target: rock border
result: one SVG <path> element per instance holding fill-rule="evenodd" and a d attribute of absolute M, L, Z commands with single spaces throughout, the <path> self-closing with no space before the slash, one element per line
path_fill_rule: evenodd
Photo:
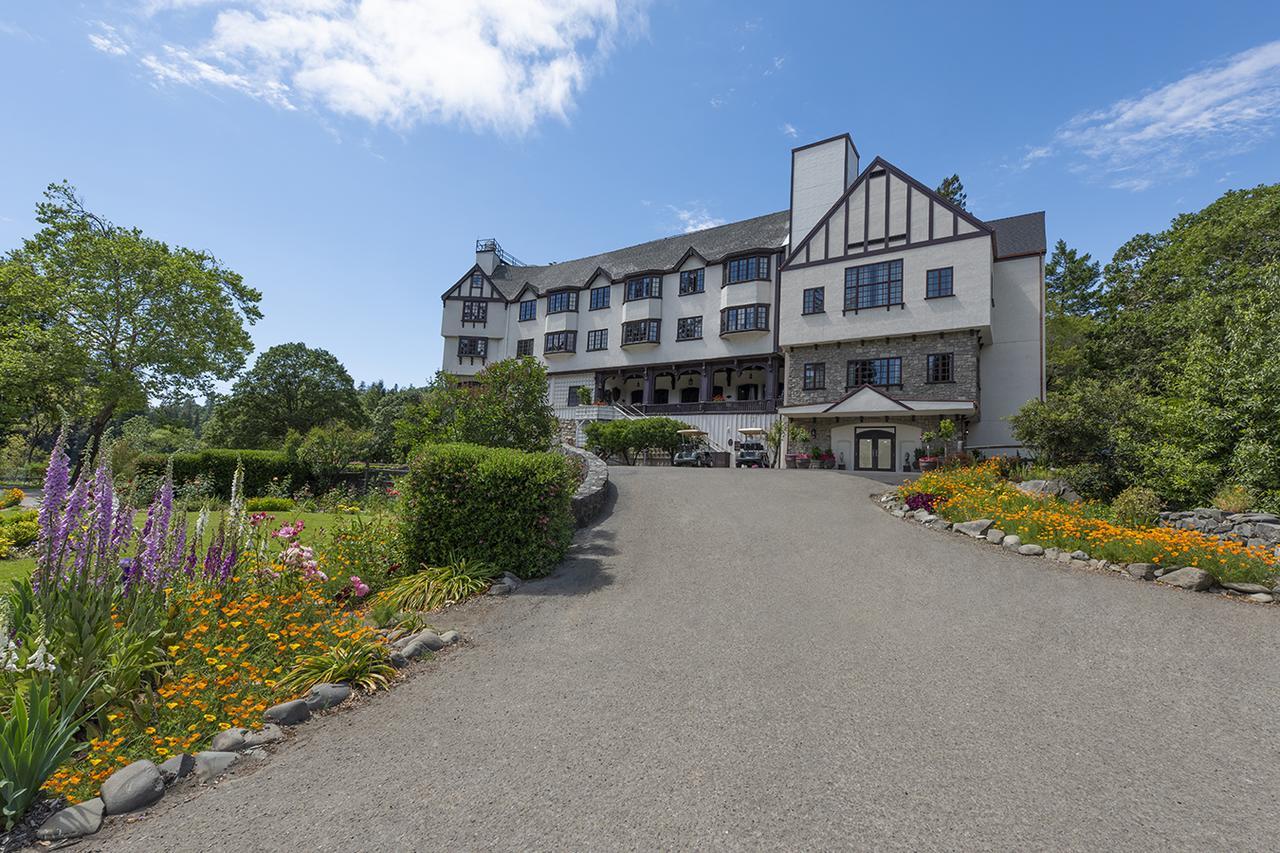
<path fill-rule="evenodd" d="M 99 796 L 79 804 L 59 808 L 44 819 L 34 833 L 36 841 L 65 843 L 97 833 L 104 825 L 104 817 L 136 813 L 158 803 L 170 790 L 186 779 L 204 785 L 213 784 L 246 755 L 265 757 L 264 747 L 286 740 L 285 728 L 300 725 L 310 720 L 314 714 L 336 708 L 356 694 L 349 683 L 341 682 L 315 684 L 304 696 L 277 704 L 263 712 L 264 725 L 260 729 L 234 728 L 224 730 L 215 735 L 207 749 L 193 755 L 181 753 L 171 757 L 158 766 L 148 759 L 141 759 L 118 769 L 101 783 Z M 430 628 L 391 643 L 391 663 L 401 669 L 413 659 L 458 643 L 461 638 L 457 631 L 449 630 L 438 635 Z"/>
<path fill-rule="evenodd" d="M 1210 573 L 1197 567 L 1165 566 L 1147 563 L 1119 564 L 1095 558 L 1080 550 L 1070 552 L 1054 547 L 1044 547 L 1035 543 L 1024 543 L 1020 537 L 997 529 L 991 519 L 975 519 L 953 524 L 923 509 L 912 510 L 892 492 L 870 495 L 875 503 L 895 517 L 941 531 L 947 531 L 998 546 L 1023 556 L 1041 557 L 1050 561 L 1110 572 L 1136 581 L 1151 581 L 1191 591 L 1215 593 L 1227 597 L 1245 599 L 1258 604 L 1280 603 L 1280 586 L 1269 588 L 1262 584 L 1227 582 L 1219 584 Z"/>
<path fill-rule="evenodd" d="M 586 465 L 587 474 L 572 498 L 572 508 L 577 528 L 587 527 L 602 511 L 606 502 L 609 477 L 607 465 L 597 456 L 580 448 L 565 444 L 559 449 L 566 455 L 578 456 Z"/>

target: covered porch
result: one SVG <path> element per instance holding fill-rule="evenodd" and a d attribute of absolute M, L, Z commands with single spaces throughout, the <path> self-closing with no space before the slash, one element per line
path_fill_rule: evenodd
<path fill-rule="evenodd" d="M 598 401 L 632 407 L 646 414 L 697 414 L 723 412 L 775 412 L 783 393 L 781 359 L 775 355 L 730 360 L 649 365 L 597 371 L 595 375 L 595 396 Z"/>
<path fill-rule="evenodd" d="M 810 449 L 832 451 L 838 468 L 856 472 L 880 474 L 914 473 L 916 459 L 923 446 L 923 433 L 937 430 L 943 417 L 951 418 L 957 425 L 957 436 L 963 439 L 969 422 L 977 416 L 976 405 L 970 401 L 897 400 L 870 386 L 860 386 L 835 402 L 783 407 L 779 411 L 789 422 L 799 424 L 810 434 L 809 448 L 789 448 L 787 430 L 783 435 L 783 460 Z"/>

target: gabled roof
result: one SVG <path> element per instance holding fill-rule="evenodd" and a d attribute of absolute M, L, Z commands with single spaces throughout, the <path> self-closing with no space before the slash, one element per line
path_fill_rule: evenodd
<path fill-rule="evenodd" d="M 969 401 L 945 401 L 899 400 L 889 396 L 877 387 L 864 384 L 854 388 L 833 402 L 783 407 L 779 412 L 791 416 L 837 416 L 963 413 L 975 411 L 975 405 Z"/>
<path fill-rule="evenodd" d="M 1047 245 L 1045 230 L 1045 215 L 1042 211 L 999 219 L 987 220 L 987 224 L 993 228 L 995 233 L 995 250 L 997 259 L 1001 259 L 1046 253 Z"/>
<path fill-rule="evenodd" d="M 587 257 L 546 265 L 513 266 L 501 263 L 495 270 L 491 279 L 510 301 L 527 282 L 539 295 L 560 288 L 585 288 L 601 269 L 615 281 L 636 273 L 657 271 L 672 272 L 685 261 L 691 250 L 708 263 L 717 263 L 728 256 L 756 249 L 783 250 L 787 241 L 789 210 L 652 241 Z"/>

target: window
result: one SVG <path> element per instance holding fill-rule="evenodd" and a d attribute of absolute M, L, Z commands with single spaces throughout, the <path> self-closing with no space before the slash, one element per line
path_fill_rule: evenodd
<path fill-rule="evenodd" d="M 803 390 L 814 390 L 825 389 L 825 363 L 805 363 L 803 367 Z"/>
<path fill-rule="evenodd" d="M 606 350 L 608 347 L 608 329 L 588 330 L 586 349 L 588 351 L 593 351 Z"/>
<path fill-rule="evenodd" d="M 626 284 L 625 301 L 630 301 L 648 298 L 662 298 L 662 278 L 658 275 L 653 275 L 627 279 Z"/>
<path fill-rule="evenodd" d="M 863 385 L 886 386 L 901 386 L 901 357 L 886 357 L 874 359 L 854 360 L 847 363 L 847 387 L 852 388 Z"/>
<path fill-rule="evenodd" d="M 487 316 L 487 303 L 479 300 L 465 300 L 463 303 L 462 318 L 463 322 L 472 322 L 485 323 Z"/>
<path fill-rule="evenodd" d="M 731 260 L 727 264 L 727 284 L 758 280 L 768 280 L 770 276 L 770 256 L 762 255 Z"/>
<path fill-rule="evenodd" d="M 519 321 L 528 321 L 536 319 L 536 312 L 537 302 L 535 298 L 531 300 L 525 300 L 520 302 L 519 317 Z"/>
<path fill-rule="evenodd" d="M 569 353 L 576 352 L 576 331 L 547 332 L 544 341 L 544 354 L 557 353 Z"/>
<path fill-rule="evenodd" d="M 563 290 L 550 293 L 547 298 L 548 302 L 547 314 L 555 313 L 574 312 L 578 311 L 578 293 L 574 290 Z"/>
<path fill-rule="evenodd" d="M 938 269 L 928 270 L 926 274 L 926 298 L 933 298 L 953 296 L 953 268 L 947 267 Z"/>
<path fill-rule="evenodd" d="M 949 383 L 954 382 L 954 357 L 952 353 L 941 353 L 939 354 L 928 354 L 927 359 L 927 383 Z"/>
<path fill-rule="evenodd" d="M 679 287 L 679 296 L 687 295 L 696 293 L 700 293 L 704 291 L 704 268 L 684 271 L 680 272 Z"/>
<path fill-rule="evenodd" d="M 485 357 L 487 352 L 487 339 L 480 337 L 459 337 L 458 354 L 461 357 Z"/>
<path fill-rule="evenodd" d="M 482 273 L 478 272 L 474 272 L 471 277 L 469 295 L 484 295 L 484 278 Z"/>
<path fill-rule="evenodd" d="M 579 395 L 579 390 L 586 386 L 575 385 L 569 386 L 567 396 L 567 406 L 574 407 L 579 406 L 581 402 Z"/>
<path fill-rule="evenodd" d="M 721 334 L 748 331 L 768 331 L 768 305 L 757 304 L 724 309 L 721 313 Z"/>
<path fill-rule="evenodd" d="M 534 341 L 531 337 L 530 339 L 521 339 L 517 341 L 516 355 L 520 357 L 533 355 L 533 347 Z"/>
<path fill-rule="evenodd" d="M 844 311 L 856 311 L 869 308 L 903 304 L 902 293 L 902 260 L 891 261 L 854 267 L 846 269 Z"/>
<path fill-rule="evenodd" d="M 701 339 L 703 336 L 703 319 L 701 316 L 680 318 L 677 321 L 677 341 Z"/>
<path fill-rule="evenodd" d="M 623 334 L 622 345 L 626 345 L 642 343 L 657 343 L 660 339 L 660 319 L 648 319 L 622 323 Z"/>
<path fill-rule="evenodd" d="M 803 290 L 803 302 L 802 313 L 807 315 L 809 314 L 824 313 L 825 288 L 821 287 L 816 287 Z"/>
<path fill-rule="evenodd" d="M 607 285 L 599 287 L 592 288 L 590 292 L 590 310 L 594 310 L 608 308 L 610 304 L 611 287 Z"/>

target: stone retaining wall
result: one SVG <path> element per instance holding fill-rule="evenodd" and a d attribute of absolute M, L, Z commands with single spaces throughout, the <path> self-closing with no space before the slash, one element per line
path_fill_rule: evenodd
<path fill-rule="evenodd" d="M 1257 512 L 1229 513 L 1214 508 L 1199 508 L 1188 511 L 1162 512 L 1159 521 L 1160 526 L 1198 531 L 1204 534 L 1254 547 L 1274 548 L 1280 556 L 1280 518 L 1273 514 Z"/>
<path fill-rule="evenodd" d="M 572 507 L 577 528 L 585 527 L 599 515 L 603 508 L 607 497 L 609 475 L 607 465 L 596 455 L 566 444 L 561 447 L 561 452 L 580 458 L 586 466 L 586 475 L 572 499 Z"/>

